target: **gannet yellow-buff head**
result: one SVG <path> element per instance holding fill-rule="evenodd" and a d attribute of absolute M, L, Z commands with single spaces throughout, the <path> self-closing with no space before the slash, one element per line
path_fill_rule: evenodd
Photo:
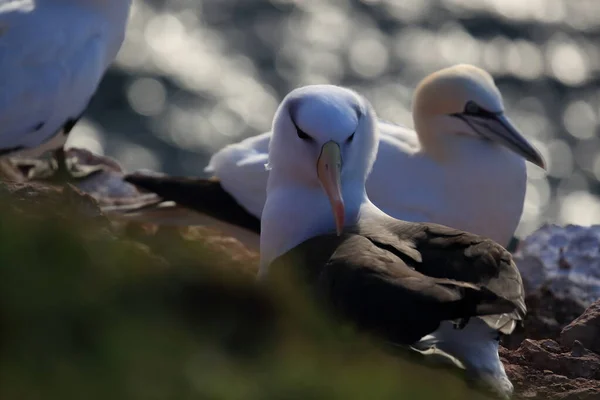
<path fill-rule="evenodd" d="M 545 169 L 545 163 L 542 156 L 505 115 L 502 97 L 491 75 L 485 71 L 472 65 L 460 64 L 433 73 L 420 82 L 415 92 L 413 100 L 413 113 L 414 123 L 424 149 L 443 154 L 444 150 L 440 147 L 447 143 L 448 135 L 467 135 L 476 139 L 485 140 L 504 146 L 532 163 Z"/>

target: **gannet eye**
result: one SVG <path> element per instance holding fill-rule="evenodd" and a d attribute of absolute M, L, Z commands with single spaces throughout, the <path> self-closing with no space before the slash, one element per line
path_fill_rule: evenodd
<path fill-rule="evenodd" d="M 465 113 L 470 114 L 476 114 L 480 113 L 481 109 L 480 108 L 475 102 L 471 101 L 468 101 L 465 107 Z"/>
<path fill-rule="evenodd" d="M 346 142 L 347 140 L 347 143 L 349 143 L 353 141 L 355 134 L 355 132 L 354 132 L 347 138 Z"/>

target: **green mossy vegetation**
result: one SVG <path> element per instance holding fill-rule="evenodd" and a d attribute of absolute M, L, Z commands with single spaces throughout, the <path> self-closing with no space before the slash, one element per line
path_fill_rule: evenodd
<path fill-rule="evenodd" d="M 303 291 L 286 279 L 270 287 L 256 284 L 251 274 L 231 267 L 227 255 L 211 252 L 201 242 L 164 237 L 143 245 L 112 232 L 102 220 L 79 216 L 72 205 L 65 204 L 63 209 L 55 204 L 45 210 L 41 203 L 14 208 L 14 199 L 2 199 L 0 215 L 0 399 L 12 400 L 93 399 L 161 400 L 168 399 L 328 399 L 472 399 L 484 396 L 469 388 L 459 375 L 408 360 L 399 352 L 384 351 L 384 347 L 344 326 L 330 322 L 306 298 Z"/>

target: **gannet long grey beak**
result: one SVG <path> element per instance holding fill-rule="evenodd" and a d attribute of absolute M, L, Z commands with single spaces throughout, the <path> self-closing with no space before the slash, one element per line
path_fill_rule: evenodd
<path fill-rule="evenodd" d="M 546 166 L 543 157 L 539 152 L 519 131 L 503 112 L 492 112 L 484 109 L 473 102 L 469 102 L 462 113 L 451 114 L 467 123 L 476 133 L 493 142 L 503 145 L 521 156 L 526 160 L 540 167 L 545 170 Z"/>
<path fill-rule="evenodd" d="M 344 225 L 345 209 L 341 188 L 340 180 L 342 164 L 341 153 L 339 145 L 333 141 L 328 141 L 322 146 L 320 155 L 317 162 L 317 175 L 323 189 L 326 193 L 331 205 L 335 221 L 337 235 L 340 236 L 343 230 Z"/>

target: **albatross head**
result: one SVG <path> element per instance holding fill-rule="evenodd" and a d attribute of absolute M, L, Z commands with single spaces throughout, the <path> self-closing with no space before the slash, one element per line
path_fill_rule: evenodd
<path fill-rule="evenodd" d="M 541 155 L 519 131 L 504 114 L 504 108 L 501 95 L 490 74 L 476 66 L 461 64 L 438 71 L 425 78 L 418 86 L 415 92 L 413 114 L 415 126 L 424 147 L 430 150 L 444 152 L 441 148 L 451 135 L 464 135 L 493 142 L 502 145 L 536 165 L 545 169 L 545 163 Z"/>
<path fill-rule="evenodd" d="M 311 85 L 294 90 L 285 97 L 277 110 L 272 127 L 272 137 L 269 149 L 270 187 L 273 179 L 280 184 L 301 186 L 307 188 L 315 188 L 328 198 L 334 214 L 337 233 L 340 234 L 344 226 L 345 208 L 343 192 L 346 187 L 360 187 L 364 192 L 364 185 L 375 159 L 378 142 L 375 116 L 371 106 L 363 97 L 348 89 L 331 85 Z"/>

